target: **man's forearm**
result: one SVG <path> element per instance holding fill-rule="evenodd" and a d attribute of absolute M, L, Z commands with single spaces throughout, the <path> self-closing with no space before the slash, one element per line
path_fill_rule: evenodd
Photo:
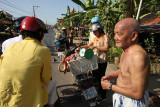
<path fill-rule="evenodd" d="M 112 86 L 111 90 L 115 92 L 123 95 L 128 97 L 133 98 L 137 100 L 141 100 L 143 97 L 144 96 L 142 92 L 138 92 L 138 91 L 132 89 L 132 87 L 121 87 L 116 85 L 112 85 Z"/>
<path fill-rule="evenodd" d="M 118 76 L 120 73 L 120 69 L 119 69 L 111 74 L 110 75 L 114 78 L 118 77 Z"/>

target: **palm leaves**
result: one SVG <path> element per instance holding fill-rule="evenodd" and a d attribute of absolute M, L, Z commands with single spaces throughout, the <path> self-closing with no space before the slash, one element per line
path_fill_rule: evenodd
<path fill-rule="evenodd" d="M 78 5 L 80 5 L 82 9 L 86 8 L 85 4 L 84 4 L 79 0 L 71 0 Z"/>

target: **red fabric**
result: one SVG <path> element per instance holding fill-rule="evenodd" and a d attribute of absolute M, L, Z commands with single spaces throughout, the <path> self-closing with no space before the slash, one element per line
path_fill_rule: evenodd
<path fill-rule="evenodd" d="M 61 17 L 61 22 L 63 25 L 63 21 Z"/>
<path fill-rule="evenodd" d="M 72 15 L 74 12 L 74 7 L 71 12 Z"/>
<path fill-rule="evenodd" d="M 75 58 L 80 54 L 76 53 L 73 53 L 75 54 L 72 54 L 66 58 L 65 59 L 66 63 L 67 61 L 71 61 L 75 60 Z"/>

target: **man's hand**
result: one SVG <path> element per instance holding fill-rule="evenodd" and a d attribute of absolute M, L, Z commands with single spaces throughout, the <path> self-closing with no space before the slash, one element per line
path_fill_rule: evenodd
<path fill-rule="evenodd" d="M 77 53 L 80 49 L 80 47 L 79 47 L 75 49 L 75 53 Z"/>
<path fill-rule="evenodd" d="M 111 83 L 107 80 L 105 80 L 103 81 L 102 79 L 101 84 L 102 88 L 106 90 L 109 90 L 109 87 Z"/>
<path fill-rule="evenodd" d="M 107 80 L 110 81 L 114 78 L 110 75 L 105 75 L 107 76 L 103 76 L 101 79 L 101 81 Z"/>

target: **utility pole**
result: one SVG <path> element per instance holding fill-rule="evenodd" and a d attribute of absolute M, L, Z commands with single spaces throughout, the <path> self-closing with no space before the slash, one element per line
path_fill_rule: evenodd
<path fill-rule="evenodd" d="M 41 6 L 35 6 L 33 6 L 33 15 L 35 18 L 35 7 L 36 7 L 36 9 Z"/>
<path fill-rule="evenodd" d="M 136 18 L 136 20 L 138 20 L 140 12 L 141 7 L 142 5 L 142 1 L 144 0 L 140 0 L 139 6 Z"/>

